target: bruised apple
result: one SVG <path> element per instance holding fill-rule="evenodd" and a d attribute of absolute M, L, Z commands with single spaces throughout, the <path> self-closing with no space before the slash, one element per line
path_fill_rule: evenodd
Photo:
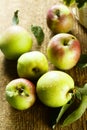
<path fill-rule="evenodd" d="M 30 81 L 26 79 L 22 78 L 17 78 L 19 79 L 15 79 L 9 82 L 6 87 L 6 92 L 5 90 L 6 94 L 6 99 L 10 105 L 16 109 L 20 110 L 24 110 L 29 108 L 34 104 L 36 99 L 36 94 L 34 93 L 36 93 L 34 84 Z"/>
<path fill-rule="evenodd" d="M 54 5 L 47 11 L 47 24 L 49 28 L 50 28 L 52 32 L 56 34 L 57 33 L 65 33 L 71 31 L 73 27 L 74 21 L 73 16 L 70 10 L 66 5 L 62 4 L 58 3 L 60 4 Z"/>
<path fill-rule="evenodd" d="M 70 75 L 64 72 L 55 70 L 52 70 L 48 72 L 41 76 L 38 81 L 36 87 L 36 91 L 37 95 L 41 102 L 47 106 L 52 107 L 59 107 L 64 105 L 69 101 L 70 101 L 72 97 L 72 93 L 74 88 L 74 81 Z"/>
<path fill-rule="evenodd" d="M 4 31 L 0 38 L 0 48 L 3 53 L 7 59 L 11 60 L 15 60 L 16 59 L 22 54 L 31 50 L 32 46 L 32 39 L 30 35 L 27 30 L 22 27 L 18 25 L 15 25 L 11 26 Z"/>
<path fill-rule="evenodd" d="M 48 46 L 47 47 L 47 55 L 50 61 L 58 68 L 62 70 L 68 70 L 74 67 L 77 63 L 80 57 L 81 53 L 81 49 L 79 40 L 74 36 L 70 34 L 66 33 L 61 33 L 59 34 L 58 34 L 53 37 L 52 38 L 49 42 Z"/>

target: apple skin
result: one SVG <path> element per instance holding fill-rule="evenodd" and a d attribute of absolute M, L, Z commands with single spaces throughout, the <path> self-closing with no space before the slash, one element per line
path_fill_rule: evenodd
<path fill-rule="evenodd" d="M 72 30 L 74 22 L 74 19 L 72 14 L 70 10 L 67 6 L 62 4 L 57 4 L 59 5 L 54 5 L 48 10 L 47 15 L 47 19 L 46 17 L 47 21 L 47 24 L 49 28 L 54 34 L 59 33 L 66 33 Z"/>
<path fill-rule="evenodd" d="M 74 36 L 70 34 L 66 33 L 62 33 L 58 34 L 53 37 L 52 38 L 49 42 L 47 48 L 47 55 L 49 60 L 59 69 L 64 70 L 68 70 L 74 67 L 77 63 L 80 57 L 81 53 L 81 48 L 79 40 Z"/>
<path fill-rule="evenodd" d="M 45 55 L 39 51 L 33 51 L 25 53 L 19 57 L 17 64 L 17 70 L 19 77 L 22 77 L 27 78 L 31 80 L 38 80 L 39 77 L 48 71 L 48 63 L 47 59 Z"/>
<path fill-rule="evenodd" d="M 7 84 L 5 92 L 6 92 L 6 99 L 10 105 L 14 108 L 18 110 L 25 110 L 31 107 L 35 102 L 36 98 L 36 94 L 35 85 L 30 81 L 26 79 L 22 78 L 17 78 L 19 79 L 15 79 L 11 81 Z"/>
<path fill-rule="evenodd" d="M 30 35 L 26 29 L 18 25 L 15 25 L 11 26 L 5 30 L 2 34 L 0 38 L 0 48 L 3 53 L 7 59 L 12 60 L 18 59 L 19 56 L 26 52 L 30 51 L 32 47 L 32 43 L 33 43 L 32 39 Z"/>
<path fill-rule="evenodd" d="M 41 76 L 38 81 L 36 87 L 36 91 L 37 95 L 41 102 L 47 106 L 52 107 L 60 107 L 64 105 L 70 100 L 71 100 L 72 96 L 72 93 L 68 91 L 70 91 L 74 89 L 74 81 L 71 76 L 64 72 L 55 70 L 52 70 L 48 72 Z"/>

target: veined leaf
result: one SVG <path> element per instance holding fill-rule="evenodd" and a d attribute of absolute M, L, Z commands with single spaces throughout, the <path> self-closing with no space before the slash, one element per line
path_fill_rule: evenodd
<path fill-rule="evenodd" d="M 39 26 L 35 26 L 31 25 L 31 29 L 33 33 L 36 38 L 39 45 L 41 45 L 42 41 L 43 43 L 44 37 L 44 33 L 41 27 Z"/>

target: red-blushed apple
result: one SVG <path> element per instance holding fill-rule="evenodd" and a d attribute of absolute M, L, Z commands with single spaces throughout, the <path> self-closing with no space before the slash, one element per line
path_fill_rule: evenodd
<path fill-rule="evenodd" d="M 49 9 L 48 8 L 47 15 L 47 24 L 49 28 L 54 34 L 59 33 L 66 33 L 72 30 L 74 22 L 74 19 L 72 13 L 68 7 L 66 5 L 62 4 L 58 3 L 60 4 L 54 5 Z"/>
<path fill-rule="evenodd" d="M 61 33 L 59 34 L 58 34 L 53 37 L 52 38 L 49 42 L 48 46 L 47 47 L 47 55 L 50 61 L 58 68 L 62 70 L 68 70 L 74 67 L 77 63 L 80 57 L 81 53 L 81 48 L 79 40 L 74 36 L 70 34 L 66 33 Z"/>
<path fill-rule="evenodd" d="M 25 110 L 31 107 L 35 102 L 36 98 L 36 94 L 35 85 L 30 81 L 26 79 L 22 78 L 19 78 L 15 79 L 11 81 L 7 84 L 5 92 L 6 94 L 6 99 L 11 106 L 18 110 Z"/>
<path fill-rule="evenodd" d="M 17 66 L 17 70 L 19 77 L 22 77 L 27 78 L 34 81 L 34 80 L 38 80 L 39 77 L 48 71 L 48 62 L 46 57 L 42 52 L 38 51 L 33 51 L 25 53 L 18 58 Z"/>
<path fill-rule="evenodd" d="M 0 48 L 3 53 L 7 59 L 12 60 L 18 59 L 19 56 L 26 52 L 30 51 L 32 47 L 32 42 L 33 44 L 32 38 L 29 33 L 26 29 L 18 25 L 15 25 L 11 26 L 4 31 L 1 35 L 0 40 Z"/>
<path fill-rule="evenodd" d="M 59 107 L 64 105 L 69 101 L 71 100 L 74 87 L 74 81 L 72 77 L 68 74 L 62 71 L 52 70 L 48 72 L 41 76 L 38 81 L 36 87 L 36 91 L 37 95 L 41 102 L 50 107 Z"/>

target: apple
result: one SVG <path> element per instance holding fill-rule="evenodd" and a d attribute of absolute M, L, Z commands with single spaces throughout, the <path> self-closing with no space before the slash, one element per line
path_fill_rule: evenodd
<path fill-rule="evenodd" d="M 3 53 L 7 59 L 12 60 L 18 59 L 19 56 L 26 52 L 30 51 L 32 47 L 32 39 L 30 35 L 26 29 L 18 25 L 15 25 L 11 26 L 5 30 L 2 34 L 0 38 L 0 48 Z"/>
<path fill-rule="evenodd" d="M 36 98 L 36 94 L 35 85 L 30 81 L 26 79 L 22 78 L 19 78 L 15 79 L 11 81 L 7 84 L 5 92 L 6 92 L 6 99 L 11 106 L 18 110 L 25 110 L 31 107 L 35 102 Z"/>
<path fill-rule="evenodd" d="M 59 33 L 61 34 L 57 34 L 51 39 L 50 40 L 47 47 L 47 55 L 50 61 L 59 69 L 64 70 L 68 70 L 74 67 L 77 63 L 80 57 L 81 53 L 81 48 L 79 40 L 74 36 L 72 34 L 64 33 Z"/>
<path fill-rule="evenodd" d="M 36 80 L 42 75 L 48 71 L 48 62 L 46 57 L 42 52 L 38 51 L 33 51 L 25 53 L 18 58 L 17 65 L 17 70 L 19 77 L 22 77 L 27 78 L 31 80 Z"/>
<path fill-rule="evenodd" d="M 38 81 L 37 80 L 36 91 L 37 95 L 41 102 L 47 106 L 52 107 L 59 107 L 64 105 L 69 101 L 71 100 L 72 96 L 72 92 L 74 88 L 74 81 L 70 75 L 64 72 L 55 70 L 50 70 L 52 71 L 49 71 L 40 77 Z"/>
<path fill-rule="evenodd" d="M 70 10 L 66 5 L 62 4 L 58 3 L 60 4 L 54 5 L 48 9 L 47 14 L 47 19 L 46 17 L 47 21 L 47 24 L 49 28 L 52 32 L 56 34 L 57 33 L 66 33 L 72 30 L 74 22 L 74 19 L 72 14 Z"/>

